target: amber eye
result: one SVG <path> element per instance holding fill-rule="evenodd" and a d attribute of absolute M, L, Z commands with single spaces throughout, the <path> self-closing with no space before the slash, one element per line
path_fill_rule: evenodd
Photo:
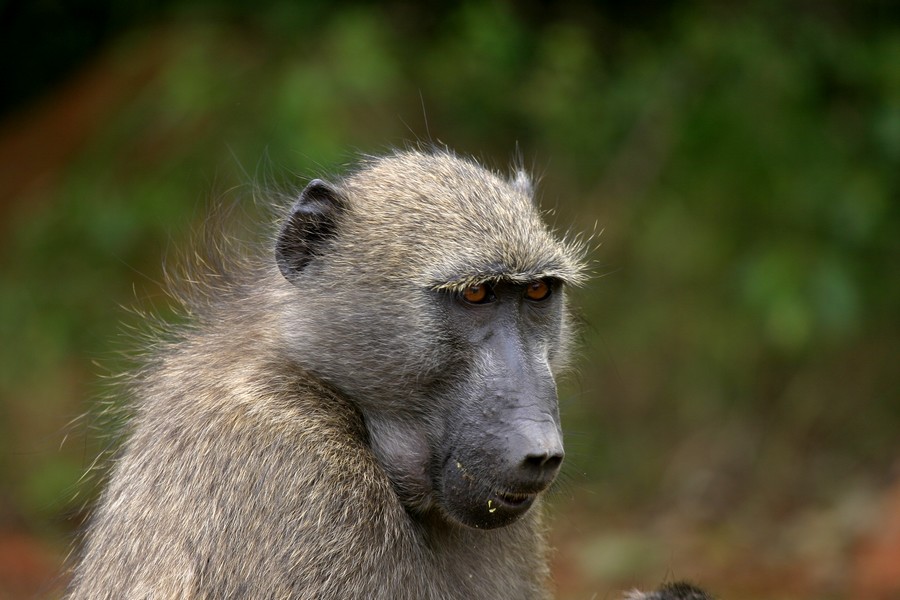
<path fill-rule="evenodd" d="M 537 280 L 529 283 L 527 286 L 525 294 L 528 299 L 535 301 L 539 301 L 544 300 L 550 296 L 551 289 L 545 280 Z"/>
<path fill-rule="evenodd" d="M 489 302 L 492 298 L 491 292 L 487 284 L 479 284 L 477 285 L 469 286 L 462 292 L 462 296 L 465 301 L 474 304 L 479 304 Z"/>

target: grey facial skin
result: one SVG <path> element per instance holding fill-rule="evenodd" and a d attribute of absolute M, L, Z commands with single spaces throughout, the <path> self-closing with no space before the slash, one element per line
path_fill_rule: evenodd
<path fill-rule="evenodd" d="M 69 598 L 87 598 L 548 598 L 551 594 L 541 513 L 542 497 L 555 478 L 564 457 L 555 381 L 568 367 L 573 330 L 565 290 L 584 281 L 583 246 L 557 238 L 542 222 L 528 175 L 518 170 L 509 179 L 446 151 L 404 151 L 365 160 L 349 175 L 333 181 L 313 180 L 281 214 L 266 252 L 222 255 L 199 262 L 174 288 L 189 324 L 165 327 L 159 337 L 148 341 L 146 364 L 131 376 L 128 389 L 133 415 L 77 557 Z"/>

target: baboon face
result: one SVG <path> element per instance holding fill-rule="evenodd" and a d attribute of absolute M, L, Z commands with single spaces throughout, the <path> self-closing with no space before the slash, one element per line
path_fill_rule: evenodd
<path fill-rule="evenodd" d="M 549 360 L 549 347 L 558 342 L 562 316 L 561 282 L 547 277 L 522 284 L 501 281 L 479 283 L 439 299 L 445 306 L 445 325 L 465 356 L 470 360 L 465 376 L 441 398 L 446 408 L 445 426 L 432 458 L 431 476 L 438 504 L 452 519 L 473 527 L 490 528 L 508 524 L 523 514 L 555 478 L 564 456 L 557 403 L 556 387 Z"/>
<path fill-rule="evenodd" d="M 276 243 L 276 261 L 295 292 L 286 296 L 287 316 L 283 327 L 293 361 L 352 398 L 364 417 L 374 453 L 408 509 L 416 514 L 436 511 L 455 524 L 487 529 L 509 524 L 524 514 L 556 477 L 563 455 L 554 373 L 565 360 L 568 333 L 564 287 L 581 276 L 574 250 L 554 239 L 541 222 L 523 177 L 508 182 L 474 164 L 451 156 L 409 153 L 378 160 L 336 186 L 317 180 L 310 183 L 288 215 Z"/>

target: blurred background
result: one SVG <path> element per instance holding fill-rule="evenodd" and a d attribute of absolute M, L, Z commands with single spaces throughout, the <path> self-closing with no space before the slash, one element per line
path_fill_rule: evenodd
<path fill-rule="evenodd" d="M 0 598 L 58 597 L 66 582 L 62 564 L 97 489 L 82 477 L 103 444 L 104 426 L 94 418 L 77 419 L 111 391 L 103 379 L 123 368 L 122 352 L 138 350 L 128 330 L 142 321 L 129 307 L 166 313 L 161 270 L 216 201 L 252 203 L 261 188 L 300 187 L 311 177 L 340 171 L 357 156 L 420 140 L 436 140 L 505 170 L 518 150 L 540 179 L 540 200 L 558 229 L 597 232 L 593 281 L 576 295 L 585 323 L 580 374 L 563 385 L 561 401 L 567 437 L 567 465 L 552 499 L 555 580 L 561 599 L 615 598 L 620 590 L 688 577 L 728 599 L 900 599 L 900 10 L 896 2 L 538 2 L 405 3 L 234 1 L 5 0 L 0 7 Z"/>

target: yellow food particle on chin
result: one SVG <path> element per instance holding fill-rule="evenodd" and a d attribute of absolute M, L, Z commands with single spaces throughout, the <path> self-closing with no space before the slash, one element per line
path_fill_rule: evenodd
<path fill-rule="evenodd" d="M 456 463 L 456 467 L 459 469 L 462 469 L 462 467 L 461 463 L 457 461 Z"/>

